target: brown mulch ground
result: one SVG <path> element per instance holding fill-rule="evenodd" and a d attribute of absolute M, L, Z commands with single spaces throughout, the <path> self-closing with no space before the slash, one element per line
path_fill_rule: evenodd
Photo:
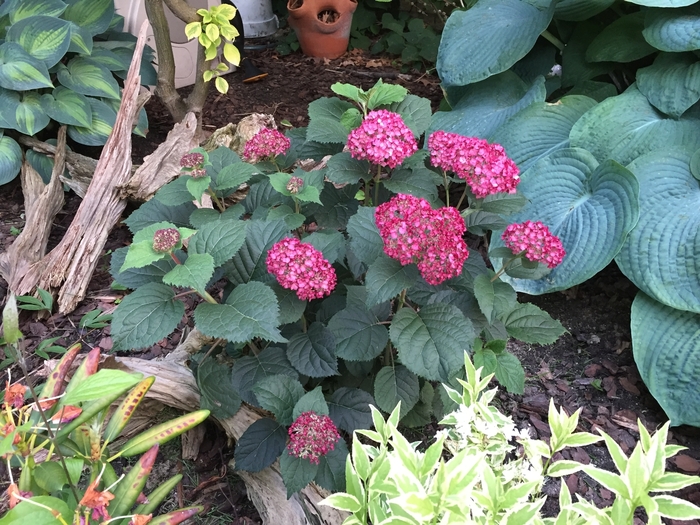
<path fill-rule="evenodd" d="M 546 417 L 550 397 L 570 412 L 582 407 L 581 430 L 600 428 L 609 433 L 628 452 L 638 439 L 637 417 L 651 430 L 667 420 L 641 381 L 634 363 L 630 344 L 629 311 L 637 289 L 612 265 L 592 279 L 571 290 L 539 297 L 520 297 L 536 304 L 561 321 L 568 331 L 557 343 L 546 347 L 512 343 L 510 347 L 520 358 L 528 373 L 524 396 L 498 395 L 503 410 L 511 414 L 520 426 L 527 426 L 540 437 L 547 437 Z M 369 89 L 379 78 L 404 85 L 412 93 L 429 98 L 436 110 L 442 95 L 437 78 L 417 72 L 404 75 L 387 59 L 378 59 L 356 51 L 332 62 L 309 58 L 297 53 L 282 58 L 270 50 L 250 53 L 253 61 L 270 76 L 257 84 L 242 84 L 240 74 L 228 75 L 231 91 L 226 95 L 211 91 L 203 120 L 205 130 L 211 131 L 254 112 L 273 114 L 278 122 L 285 119 L 297 127 L 307 124 L 307 104 L 322 96 L 334 96 L 329 87 L 336 82 L 347 82 Z M 164 478 L 178 471 L 185 473 L 185 479 L 174 504 L 207 503 L 211 510 L 199 523 L 229 523 L 238 525 L 260 523 L 259 516 L 247 499 L 243 483 L 225 468 L 233 453 L 216 427 L 210 425 L 198 459 L 193 462 L 181 462 L 177 447 L 171 447 L 159 463 Z M 111 349 L 110 329 L 83 330 L 77 326 L 83 314 L 96 308 L 109 313 L 123 293 L 110 290 L 109 253 L 129 241 L 128 229 L 121 225 L 111 234 L 103 259 L 92 281 L 87 299 L 69 316 L 55 315 L 39 321 L 27 314 L 22 317 L 26 348 L 30 354 L 43 338 L 60 336 L 57 343 L 66 346 L 80 339 L 86 347 L 100 346 L 105 352 Z M 12 242 L 11 227 L 22 228 L 23 210 L 21 187 L 16 182 L 4 187 L 0 197 L 0 251 Z M 138 163 L 162 141 L 173 124 L 163 106 L 156 99 L 148 103 L 150 131 L 147 139 L 134 138 L 134 162 Z M 691 474 L 700 473 L 700 436 L 697 428 L 673 428 L 671 440 L 690 448 L 673 461 L 670 467 Z M 565 480 L 571 490 L 601 505 L 610 505 L 614 496 L 585 476 L 573 476 Z M 604 447 L 592 446 L 565 452 L 566 458 L 613 468 Z M 67 206 L 57 217 L 51 241 L 55 245 L 69 224 L 80 201 L 74 194 L 67 194 Z M 145 359 L 158 358 L 177 345 L 181 334 L 177 334 L 138 354 Z M 680 495 L 700 505 L 700 491 L 691 488 Z M 4 302 L 5 284 L 0 282 L 0 301 Z M 546 489 L 554 494 L 559 489 L 555 486 Z"/>

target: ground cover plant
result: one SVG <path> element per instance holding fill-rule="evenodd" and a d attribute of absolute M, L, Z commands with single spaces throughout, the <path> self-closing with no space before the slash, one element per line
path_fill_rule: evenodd
<path fill-rule="evenodd" d="M 0 4 L 0 104 L 3 110 L 0 116 L 0 184 L 5 184 L 18 176 L 24 153 L 18 142 L 21 136 L 37 136 L 47 139 L 54 139 L 59 125 L 66 125 L 68 136 L 77 143 L 92 146 L 104 145 L 114 125 L 121 98 L 119 79 L 124 79 L 133 55 L 135 37 L 120 30 L 124 18 L 115 14 L 112 0 L 87 1 L 79 0 L 64 2 L 60 0 L 3 0 Z M 27 149 L 26 156 L 45 181 L 49 181 L 53 162 L 46 156 Z M 145 53 L 141 72 L 143 84 L 155 84 L 155 71 L 151 63 L 152 53 Z M 142 110 L 134 133 L 144 135 L 148 127 L 146 112 Z"/>
<path fill-rule="evenodd" d="M 504 277 L 517 291 L 539 294 L 567 289 L 591 277 L 614 259 L 625 275 L 641 290 L 632 308 L 631 326 L 635 361 L 648 388 L 675 424 L 700 425 L 697 354 L 700 348 L 696 335 L 700 325 L 700 234 L 698 158 L 700 120 L 698 116 L 697 39 L 692 38 L 699 26 L 697 1 L 579 1 L 479 0 L 469 10 L 455 11 L 445 25 L 436 66 L 452 110 L 436 114 L 430 129 L 444 129 L 501 143 L 523 172 L 520 189 L 530 202 L 513 217 L 516 221 L 539 220 L 547 223 L 562 241 L 568 257 L 544 279 L 522 281 L 517 274 Z M 502 244 L 495 234 L 491 248 L 497 251 Z"/>
<path fill-rule="evenodd" d="M 456 135 L 435 133 L 419 151 L 418 140 L 431 122 L 429 101 L 408 94 L 404 88 L 379 82 L 368 92 L 344 83 L 332 87 L 342 97 L 321 99 L 309 105 L 310 127 L 282 133 L 264 128 L 247 143 L 242 159 L 228 148 L 196 150 L 182 158 L 183 173 L 126 220 L 135 237 L 130 247 L 114 251 L 111 270 L 118 283 L 134 290 L 113 313 L 112 336 L 115 348 L 126 350 L 147 346 L 172 333 L 184 314 L 183 294 L 198 293 L 204 300 L 194 311 L 195 326 L 204 334 L 219 339 L 216 348 L 235 360 L 232 370 L 210 357 L 201 358 L 196 373 L 205 406 L 224 418 L 234 415 L 242 401 L 264 408 L 275 416 L 254 422 L 237 442 L 236 468 L 258 472 L 281 456 L 281 469 L 290 494 L 314 480 L 330 490 L 341 490 L 346 448 L 334 427 L 350 432 L 371 426 L 370 403 L 390 413 L 401 401 L 401 424 L 420 427 L 442 412 L 442 400 L 432 381 L 453 382 L 462 369 L 464 350 L 474 351 L 474 358 L 512 392 L 523 392 L 524 372 L 517 358 L 505 349 L 509 336 L 533 343 L 553 342 L 565 329 L 536 306 L 518 303 L 514 290 L 487 267 L 478 252 L 469 249 L 462 238 L 466 229 L 483 234 L 497 224 L 508 224 L 501 216 L 521 208 L 524 199 L 516 192 L 519 171 L 500 146 Z M 566 258 L 560 244 L 542 224 L 517 224 L 506 237 L 513 248 L 499 255 L 509 263 L 543 275 Z M 288 433 L 294 444 L 300 419 L 307 422 L 321 442 L 321 450 L 286 444 Z M 293 167 L 296 160 L 328 157 L 324 168 L 308 171 Z M 209 197 L 215 208 L 197 208 L 192 201 Z M 212 296 L 212 285 L 224 278 L 224 294 Z M 457 206 L 443 205 L 438 188 L 442 187 L 445 200 Z M 243 183 L 249 186 L 243 194 L 236 192 Z"/>

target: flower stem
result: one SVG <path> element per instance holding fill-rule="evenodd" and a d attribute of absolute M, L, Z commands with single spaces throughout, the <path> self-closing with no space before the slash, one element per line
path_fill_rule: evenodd
<path fill-rule="evenodd" d="M 515 260 L 519 259 L 524 255 L 525 251 L 524 249 L 523 251 L 515 255 L 506 262 L 490 281 L 490 282 L 494 282 L 497 279 L 505 272 L 509 265 L 515 261 Z"/>
<path fill-rule="evenodd" d="M 562 53 L 565 47 L 565 44 L 550 32 L 546 30 L 541 33 L 542 38 L 543 37 L 559 49 Z"/>
<path fill-rule="evenodd" d="M 198 292 L 203 298 L 207 302 L 211 304 L 219 304 L 208 292 L 204 291 L 202 292 Z"/>
<path fill-rule="evenodd" d="M 379 164 L 377 167 L 377 173 L 375 178 L 374 197 L 374 206 L 377 206 L 379 203 L 379 189 L 381 173 L 381 167 Z"/>
<path fill-rule="evenodd" d="M 212 200 L 216 205 L 220 212 L 222 213 L 225 211 L 225 207 L 222 201 L 216 196 L 215 192 L 211 190 L 207 190 L 207 194 L 208 192 L 212 199 Z"/>
<path fill-rule="evenodd" d="M 467 186 L 465 182 L 465 185 L 464 190 L 457 204 L 456 209 L 459 210 L 466 196 L 467 192 Z"/>
<path fill-rule="evenodd" d="M 445 190 L 446 206 L 450 207 L 449 181 L 447 177 L 447 174 L 445 170 L 442 170 L 443 176 L 444 186 Z"/>
<path fill-rule="evenodd" d="M 176 264 L 180 265 L 182 264 L 174 253 L 174 252 L 171 251 L 170 253 L 171 257 Z"/>

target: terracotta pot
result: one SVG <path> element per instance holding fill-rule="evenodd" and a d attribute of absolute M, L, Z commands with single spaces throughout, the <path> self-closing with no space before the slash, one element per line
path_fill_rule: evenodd
<path fill-rule="evenodd" d="M 289 25 L 295 30 L 303 53 L 310 56 L 334 59 L 344 54 L 347 49 L 352 21 L 352 15 L 357 7 L 357 0 L 289 0 L 287 6 L 289 13 Z"/>

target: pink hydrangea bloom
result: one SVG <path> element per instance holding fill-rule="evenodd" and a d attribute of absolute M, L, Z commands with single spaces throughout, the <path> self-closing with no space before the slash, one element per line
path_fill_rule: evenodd
<path fill-rule="evenodd" d="M 298 297 L 303 300 L 309 300 L 328 296 L 335 287 L 337 280 L 335 271 L 329 262 L 323 257 L 322 253 L 309 244 L 303 243 L 298 238 L 285 238 L 275 244 L 269 251 L 266 261 L 268 272 L 274 275 L 282 287 L 295 291 Z"/>
<path fill-rule="evenodd" d="M 243 154 L 244 160 L 255 163 L 264 159 L 268 159 L 285 153 L 290 148 L 291 144 L 290 140 L 277 130 L 267 128 L 263 128 L 246 142 Z"/>
<path fill-rule="evenodd" d="M 566 253 L 560 239 L 551 233 L 547 226 L 540 221 L 534 222 L 528 220 L 520 224 L 511 224 L 504 231 L 502 236 L 505 246 L 512 250 L 515 255 L 524 252 L 524 256 L 531 261 L 545 264 L 552 269 L 561 263 Z"/>
<path fill-rule="evenodd" d="M 503 147 L 498 144 L 490 144 L 486 141 L 475 137 L 466 137 L 453 133 L 438 131 L 432 134 L 428 140 L 428 145 L 431 156 L 431 164 L 447 171 L 451 171 L 468 183 L 472 191 L 479 199 L 495 193 L 516 193 L 516 187 L 520 180 L 518 167 L 507 155 Z"/>
<path fill-rule="evenodd" d="M 374 164 L 394 168 L 399 165 L 408 157 L 417 151 L 417 142 L 412 132 L 406 125 L 399 114 L 385 110 L 376 110 L 369 113 L 360 126 L 352 131 L 349 136 L 347 145 L 352 157 L 361 160 L 368 160 Z"/>
<path fill-rule="evenodd" d="M 192 168 L 199 167 L 204 162 L 204 158 L 203 153 L 193 152 L 184 155 L 180 161 L 180 166 L 184 168 Z"/>
<path fill-rule="evenodd" d="M 424 279 L 430 284 L 435 285 L 461 274 L 463 265 L 468 256 L 468 249 L 463 238 L 466 228 L 459 211 L 452 207 L 445 207 L 434 211 L 426 200 L 403 194 L 399 194 L 377 208 L 375 212 L 375 221 L 384 242 L 384 250 L 387 255 L 397 260 L 403 265 L 415 263 Z"/>
<path fill-rule="evenodd" d="M 287 447 L 290 455 L 300 458 L 308 459 L 311 463 L 318 464 L 320 457 L 333 450 L 340 437 L 338 430 L 330 418 L 325 415 L 320 415 L 312 411 L 308 411 L 301 414 L 290 427 L 288 433 L 290 441 Z"/>
<path fill-rule="evenodd" d="M 159 253 L 166 253 L 172 251 L 172 249 L 176 247 L 180 241 L 181 237 L 180 232 L 175 228 L 158 229 L 154 234 L 153 243 L 153 250 Z"/>

